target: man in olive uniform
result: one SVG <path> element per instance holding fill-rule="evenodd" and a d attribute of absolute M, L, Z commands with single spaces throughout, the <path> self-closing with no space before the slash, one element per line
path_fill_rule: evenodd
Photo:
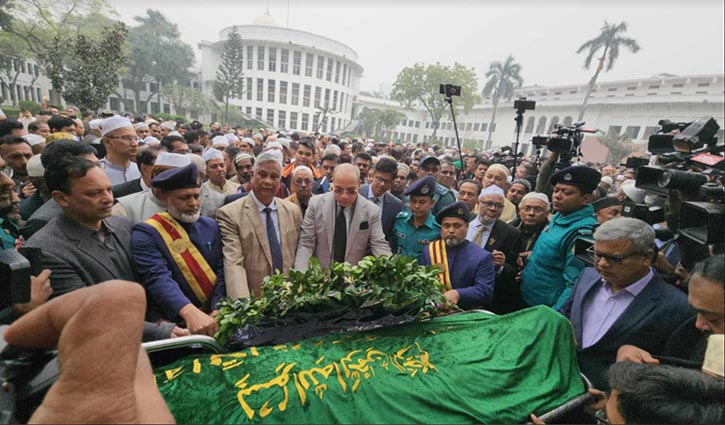
<path fill-rule="evenodd" d="M 440 239 L 440 226 L 431 212 L 434 205 L 434 195 L 436 191 L 436 179 L 432 176 L 427 176 L 413 183 L 404 191 L 409 201 L 409 209 L 401 212 L 397 215 L 394 228 L 395 239 L 391 250 L 395 253 L 400 253 L 414 258 L 420 263 L 423 250 L 430 242 Z"/>

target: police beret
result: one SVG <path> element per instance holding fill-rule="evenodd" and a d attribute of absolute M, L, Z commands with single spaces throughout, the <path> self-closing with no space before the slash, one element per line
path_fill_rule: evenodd
<path fill-rule="evenodd" d="M 602 209 L 614 206 L 623 205 L 619 199 L 612 197 L 604 197 L 599 199 L 591 204 L 595 212 L 602 210 Z"/>
<path fill-rule="evenodd" d="M 434 196 L 436 187 L 436 179 L 432 176 L 427 176 L 418 180 L 417 180 L 408 186 L 404 193 L 407 196 L 427 196 L 432 198 Z"/>
<path fill-rule="evenodd" d="M 469 208 L 465 202 L 459 201 L 451 204 L 442 209 L 435 217 L 437 223 L 441 224 L 444 218 L 449 217 L 454 217 L 459 218 L 463 220 L 467 223 L 471 221 L 470 212 Z"/>
<path fill-rule="evenodd" d="M 167 191 L 190 188 L 197 188 L 201 186 L 201 181 L 197 167 L 195 164 L 191 163 L 181 168 L 174 168 L 161 172 L 152 179 L 152 187 Z"/>
<path fill-rule="evenodd" d="M 594 169 L 586 166 L 570 166 L 559 171 L 552 175 L 550 179 L 551 185 L 554 186 L 558 183 L 575 186 L 580 188 L 584 194 L 592 193 L 597 187 L 601 179 L 601 173 Z"/>

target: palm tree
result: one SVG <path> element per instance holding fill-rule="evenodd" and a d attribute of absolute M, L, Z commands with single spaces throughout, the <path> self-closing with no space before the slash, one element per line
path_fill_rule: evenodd
<path fill-rule="evenodd" d="M 577 53 L 579 54 L 588 49 L 588 54 L 585 60 L 584 66 L 585 70 L 590 68 L 594 55 L 603 48 L 602 54 L 598 59 L 598 64 L 595 72 L 589 83 L 586 95 L 579 113 L 578 121 L 582 121 L 591 94 L 593 90 L 599 75 L 604 68 L 605 61 L 607 61 L 606 71 L 611 70 L 619 55 L 619 51 L 621 47 L 625 47 L 633 53 L 637 53 L 640 47 L 636 40 L 623 36 L 627 29 L 627 22 L 622 22 L 615 25 L 609 23 L 605 21 L 600 33 L 597 37 L 587 41 L 578 48 Z"/>
<path fill-rule="evenodd" d="M 483 96 L 491 96 L 493 103 L 493 112 L 488 131 L 487 143 L 491 141 L 491 137 L 495 121 L 498 103 L 501 98 L 509 100 L 513 97 L 514 90 L 522 87 L 523 83 L 523 79 L 520 75 L 521 69 L 521 65 L 516 62 L 511 54 L 504 62 L 496 61 L 490 63 L 489 68 L 485 75 L 488 79 L 483 89 Z"/>

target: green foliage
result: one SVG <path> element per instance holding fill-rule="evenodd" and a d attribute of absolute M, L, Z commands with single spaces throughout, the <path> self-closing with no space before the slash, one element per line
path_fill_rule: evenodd
<path fill-rule="evenodd" d="M 184 115 L 192 111 L 203 113 L 211 111 L 210 103 L 210 99 L 200 91 L 186 85 L 173 84 L 167 85 L 161 88 L 161 95 L 173 105 L 177 114 Z"/>
<path fill-rule="evenodd" d="M 12 8 L 12 4 L 10 0 L 0 0 L 0 30 L 5 30 L 9 29 L 12 21 L 12 16 L 9 12 L 10 8 Z"/>
<path fill-rule="evenodd" d="M 191 46 L 183 42 L 177 25 L 171 22 L 158 10 L 146 9 L 146 15 L 133 18 L 139 25 L 129 28 L 128 39 L 132 47 L 128 63 L 128 70 L 124 78 L 134 93 L 135 104 L 138 109 L 145 111 L 150 100 L 163 86 L 188 79 L 188 68 L 194 63 L 195 57 Z M 146 90 L 149 82 L 157 82 L 158 89 L 151 90 L 146 99 L 141 99 L 141 92 Z"/>
<path fill-rule="evenodd" d="M 388 312 L 409 308 L 419 319 L 436 315 L 440 305 L 446 304 L 437 275 L 440 270 L 434 266 L 419 266 L 414 259 L 399 255 L 377 257 L 367 256 L 354 266 L 347 263 L 334 263 L 330 269 L 323 269 L 316 258 L 310 258 L 308 270 L 304 272 L 290 269 L 288 279 L 279 273 L 266 277 L 262 285 L 263 291 L 260 297 L 245 298 L 234 300 L 226 299 L 222 302 L 217 318 L 220 328 L 215 338 L 225 344 L 238 328 L 248 325 L 253 326 L 268 318 L 278 318 L 295 311 L 315 312 L 327 311 L 346 307 L 350 309 L 373 309 Z"/>
<path fill-rule="evenodd" d="M 31 114 L 35 115 L 41 110 L 41 106 L 39 103 L 31 101 L 18 101 L 18 106 L 23 109 L 25 109 L 31 112 Z"/>
<path fill-rule="evenodd" d="M 77 35 L 71 61 L 65 80 L 66 88 L 64 96 L 67 101 L 80 107 L 81 111 L 96 111 L 102 107 L 118 84 L 119 77 L 123 71 L 126 58 L 123 46 L 126 40 L 127 32 L 124 24 L 119 22 L 114 27 L 103 29 L 100 41 L 95 41 L 83 35 Z"/>
<path fill-rule="evenodd" d="M 523 83 L 523 79 L 520 74 L 521 72 L 521 65 L 516 62 L 511 54 L 504 62 L 496 61 L 490 63 L 489 68 L 485 75 L 488 80 L 483 89 L 483 96 L 492 96 L 493 110 L 490 126 L 489 127 L 487 141 L 491 141 L 491 137 L 494 126 L 497 109 L 500 99 L 510 100 L 514 94 L 514 90 L 522 87 Z"/>
<path fill-rule="evenodd" d="M 404 114 L 392 109 L 385 109 L 383 110 L 366 107 L 358 114 L 359 126 L 365 137 L 372 137 L 376 138 L 380 137 L 382 131 L 388 129 L 395 127 L 401 120 L 405 118 Z"/>
<path fill-rule="evenodd" d="M 9 107 L 3 106 L 2 109 L 6 116 L 7 117 L 13 119 L 17 119 L 19 115 L 20 109 L 21 108 L 15 107 Z"/>
<path fill-rule="evenodd" d="M 436 135 L 438 125 L 443 117 L 450 117 L 450 110 L 444 96 L 439 93 L 439 84 L 445 84 L 461 85 L 462 89 L 462 96 L 453 100 L 454 109 L 457 115 L 462 110 L 467 114 L 479 100 L 478 91 L 478 80 L 474 70 L 457 63 L 453 67 L 445 66 L 439 64 L 429 65 L 419 63 L 409 67 L 404 68 L 397 76 L 391 95 L 391 99 L 399 101 L 407 108 L 420 107 L 425 108 L 434 124 L 432 136 Z"/>
<path fill-rule="evenodd" d="M 229 114 L 229 100 L 232 98 L 240 99 L 243 93 L 243 70 L 244 68 L 242 40 L 235 26 L 229 33 L 223 47 L 219 66 L 216 72 L 216 80 L 214 83 L 213 92 L 217 100 L 225 103 L 224 116 L 223 122 L 227 122 Z"/>
<path fill-rule="evenodd" d="M 609 131 L 604 137 L 600 138 L 600 143 L 609 149 L 606 161 L 606 163 L 615 164 L 623 162 L 627 157 L 630 154 L 634 151 L 634 147 L 630 144 L 632 140 L 629 134 L 620 135 L 616 132 Z"/>
<path fill-rule="evenodd" d="M 156 119 L 163 119 L 164 121 L 171 120 L 181 121 L 183 123 L 187 123 L 189 122 L 187 118 L 187 117 L 179 115 L 170 114 L 164 113 L 156 113 L 152 115 Z"/>

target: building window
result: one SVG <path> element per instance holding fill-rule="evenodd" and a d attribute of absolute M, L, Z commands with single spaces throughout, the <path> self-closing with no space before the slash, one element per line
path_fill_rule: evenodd
<path fill-rule="evenodd" d="M 298 113 L 296 112 L 291 112 L 290 115 L 290 129 L 293 130 L 297 129 Z"/>
<path fill-rule="evenodd" d="M 626 90 L 631 91 L 633 91 L 637 89 L 637 87 L 635 86 L 629 86 L 631 87 L 627 87 Z"/>
<path fill-rule="evenodd" d="M 426 129 L 430 128 L 430 122 L 427 122 L 426 120 L 425 127 Z"/>
<path fill-rule="evenodd" d="M 311 86 L 309 85 L 304 85 L 303 98 L 303 107 L 309 107 L 310 105 L 311 90 Z"/>
<path fill-rule="evenodd" d="M 474 131 L 479 131 L 480 127 L 480 123 L 474 123 L 473 130 Z"/>
<path fill-rule="evenodd" d="M 564 126 L 571 126 L 572 122 L 573 122 L 573 118 L 570 116 L 568 116 L 564 118 L 563 123 Z"/>
<path fill-rule="evenodd" d="M 333 96 L 332 109 L 333 111 L 337 111 L 337 103 L 338 97 L 338 93 L 335 89 L 335 91 L 333 91 Z"/>
<path fill-rule="evenodd" d="M 268 81 L 268 95 L 267 100 L 272 103 L 275 102 L 276 81 L 271 79 L 269 80 Z"/>
<path fill-rule="evenodd" d="M 333 60 L 330 58 L 327 59 L 326 79 L 328 81 L 332 81 L 332 76 Z"/>
<path fill-rule="evenodd" d="M 551 120 L 549 126 L 549 133 L 551 133 L 560 120 L 558 116 L 554 116 Z"/>
<path fill-rule="evenodd" d="M 466 128 L 465 131 L 471 131 L 472 129 L 472 122 L 471 124 L 470 122 L 466 124 Z"/>
<path fill-rule="evenodd" d="M 546 117 L 541 117 L 539 120 L 536 130 L 536 133 L 539 134 L 543 134 L 543 133 L 545 129 L 546 121 Z M 482 131 L 485 131 L 484 127 L 483 129 L 482 127 Z"/>
<path fill-rule="evenodd" d="M 342 80 L 342 84 L 344 85 L 348 84 L 346 83 L 347 79 L 347 71 L 348 67 L 347 64 L 343 64 Z"/>
<path fill-rule="evenodd" d="M 647 126 L 649 127 L 645 127 L 642 137 L 642 139 L 649 139 L 650 136 L 658 132 L 658 127 L 654 126 Z"/>
<path fill-rule="evenodd" d="M 327 108 L 329 108 L 330 104 L 330 89 L 325 89 L 324 107 Z"/>
<path fill-rule="evenodd" d="M 676 83 L 671 87 L 676 88 L 682 88 L 684 87 L 684 83 Z"/>
<path fill-rule="evenodd" d="M 281 129 L 285 129 L 286 127 L 286 111 L 282 110 L 278 111 L 278 127 Z"/>
<path fill-rule="evenodd" d="M 487 123 L 482 123 L 481 126 L 481 131 L 487 131 L 488 125 Z"/>
<path fill-rule="evenodd" d="M 246 99 L 250 101 L 252 100 L 252 95 L 253 79 L 247 76 L 246 81 Z"/>
<path fill-rule="evenodd" d="M 300 75 L 301 69 L 301 52 L 295 51 L 293 53 L 293 75 Z"/>
<path fill-rule="evenodd" d="M 312 75 L 313 65 L 314 55 L 311 53 L 306 53 L 305 58 L 306 56 L 305 67 L 305 76 L 307 77 L 311 77 Z"/>
<path fill-rule="evenodd" d="M 247 46 L 247 58 L 246 62 L 247 66 L 247 69 L 252 69 L 253 67 L 253 55 L 254 47 L 252 46 Z"/>
<path fill-rule="evenodd" d="M 351 75 L 352 67 L 351 65 L 348 69 L 347 87 L 350 87 L 351 81 Z"/>
<path fill-rule="evenodd" d="M 245 108 L 245 111 L 247 115 L 251 116 L 252 112 L 252 107 L 249 107 L 249 106 Z"/>
<path fill-rule="evenodd" d="M 609 90 L 607 91 L 612 92 L 617 91 L 617 87 L 612 87 L 607 89 Z"/>
<path fill-rule="evenodd" d="M 271 124 L 273 125 L 274 121 L 274 110 L 272 109 L 267 109 L 267 117 L 266 121 Z"/>
<path fill-rule="evenodd" d="M 279 103 L 284 104 L 288 103 L 287 102 L 287 96 L 288 82 L 286 81 L 280 81 L 280 90 Z"/>
<path fill-rule="evenodd" d="M 608 131 L 608 133 L 613 133 L 617 135 L 619 135 L 621 132 L 622 127 L 620 126 L 609 126 Z"/>
<path fill-rule="evenodd" d="M 652 89 L 659 89 L 660 87 L 660 85 L 651 85 L 647 88 Z"/>
<path fill-rule="evenodd" d="M 336 125 L 336 119 L 333 117 L 331 117 L 330 122 L 331 122 L 330 127 L 330 131 L 333 132 L 335 131 Z"/>
<path fill-rule="evenodd" d="M 301 127 L 300 130 L 307 131 L 309 131 L 309 114 L 305 113 L 302 113 L 301 123 Z"/>
<path fill-rule="evenodd" d="M 299 103 L 299 96 L 300 84 L 298 83 L 292 83 L 291 104 L 297 106 Z"/>
<path fill-rule="evenodd" d="M 288 68 L 289 64 L 289 50 L 287 49 L 281 49 L 281 55 L 280 72 L 284 73 L 288 73 L 289 72 Z"/>
<path fill-rule="evenodd" d="M 320 127 L 319 124 L 320 113 L 318 112 L 313 115 L 312 123 L 312 127 L 311 131 L 318 131 L 316 130 Z"/>
<path fill-rule="evenodd" d="M 532 116 L 528 117 L 527 122 L 525 129 L 524 134 L 531 134 L 534 128 L 535 122 L 535 117 Z M 477 131 L 477 128 L 474 128 L 474 131 Z"/>
<path fill-rule="evenodd" d="M 340 77 L 340 63 L 339 61 L 335 61 L 335 83 L 339 83 Z"/>
<path fill-rule="evenodd" d="M 702 82 L 704 83 L 699 83 L 698 82 L 697 87 L 709 87 L 710 85 L 710 83 L 708 82 Z"/>
<path fill-rule="evenodd" d="M 317 56 L 316 79 L 322 79 L 323 77 L 324 58 L 321 56 Z"/>
<path fill-rule="evenodd" d="M 257 69 L 260 70 L 264 70 L 265 66 L 265 48 L 262 46 L 258 46 L 257 51 Z"/>
<path fill-rule="evenodd" d="M 255 111 L 255 115 L 256 119 L 257 119 L 261 120 L 263 117 L 263 109 L 261 108 L 256 108 Z"/>
<path fill-rule="evenodd" d="M 114 97 L 110 97 L 109 100 L 109 105 L 111 110 L 119 110 L 119 102 L 118 98 Z"/>
<path fill-rule="evenodd" d="M 321 105 L 320 100 L 321 102 L 322 91 L 321 87 L 315 87 L 315 93 L 314 106 L 316 107 L 320 107 Z"/>
<path fill-rule="evenodd" d="M 260 102 L 264 100 L 263 94 L 264 86 L 264 80 L 258 77 L 257 82 L 257 91 L 256 89 L 257 95 L 257 101 L 261 101 Z M 260 114 L 260 119 L 261 117 L 261 112 Z"/>
<path fill-rule="evenodd" d="M 569 94 L 577 94 L 578 92 L 578 90 L 573 90 L 569 91 Z"/>
<path fill-rule="evenodd" d="M 170 104 L 164 104 L 163 107 L 164 113 L 170 114 L 171 110 L 170 108 Z"/>
<path fill-rule="evenodd" d="M 407 122 L 407 119 L 402 119 L 400 125 L 402 126 L 406 126 Z"/>
<path fill-rule="evenodd" d="M 276 63 L 277 59 L 276 58 L 276 53 L 277 49 L 275 48 L 270 47 L 269 50 L 269 55 L 268 70 L 274 72 L 276 71 Z"/>

